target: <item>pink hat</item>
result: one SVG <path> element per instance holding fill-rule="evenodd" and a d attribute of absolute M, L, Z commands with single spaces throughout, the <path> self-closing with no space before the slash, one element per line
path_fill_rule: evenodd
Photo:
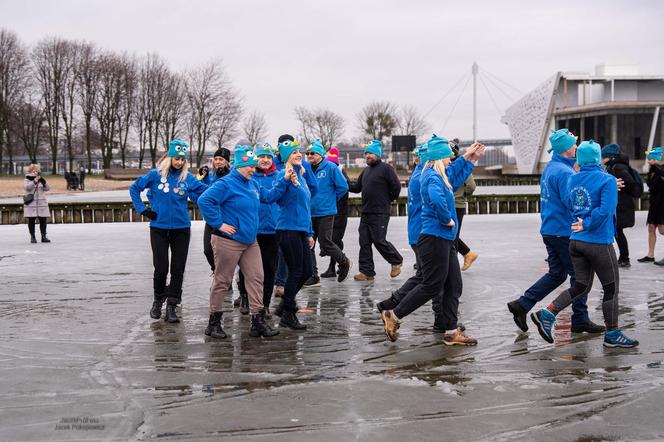
<path fill-rule="evenodd" d="M 335 164 L 339 165 L 339 160 L 338 156 L 339 153 L 337 148 L 330 148 L 327 154 L 326 158 L 327 160 L 332 162 Z"/>

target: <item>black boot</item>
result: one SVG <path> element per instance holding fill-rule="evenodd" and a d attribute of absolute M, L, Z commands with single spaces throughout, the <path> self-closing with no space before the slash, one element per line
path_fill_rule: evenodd
<path fill-rule="evenodd" d="M 281 317 L 284 311 L 283 299 L 279 304 L 274 310 L 274 315 Z M 300 307 L 296 304 L 296 312 L 299 311 Z"/>
<path fill-rule="evenodd" d="M 350 259 L 346 257 L 346 259 L 344 262 L 339 264 L 339 269 L 337 281 L 341 282 L 347 278 L 345 277 L 347 277 L 352 264 Z"/>
<path fill-rule="evenodd" d="M 166 299 L 162 296 L 155 295 L 151 310 L 150 311 L 150 317 L 153 319 L 160 319 L 162 314 L 162 307 L 165 300 Z"/>
<path fill-rule="evenodd" d="M 376 304 L 376 305 L 378 312 L 382 313 L 383 311 L 392 310 L 398 305 L 398 303 L 395 298 L 392 296 L 391 297 L 380 302 Z"/>
<path fill-rule="evenodd" d="M 325 272 L 320 275 L 321 278 L 333 278 L 337 276 L 335 270 L 336 264 L 334 260 L 331 260 L 328 268 Z"/>
<path fill-rule="evenodd" d="M 181 320 L 177 317 L 176 310 L 177 300 L 171 299 L 173 298 L 168 298 L 164 320 L 167 322 L 172 323 L 179 323 L 180 321 Z"/>
<path fill-rule="evenodd" d="M 279 325 L 283 327 L 287 327 L 296 330 L 306 330 L 307 326 L 299 322 L 299 320 L 295 313 L 296 312 L 288 311 L 284 310 L 281 316 L 280 324 Z"/>
<path fill-rule="evenodd" d="M 204 332 L 206 336 L 211 336 L 209 337 L 223 339 L 227 337 L 221 325 L 222 315 L 223 317 L 223 312 L 215 312 L 210 314 L 209 318 L 209 322 L 207 327 Z"/>
<path fill-rule="evenodd" d="M 41 237 L 41 242 L 44 243 L 50 243 L 51 241 L 47 238 L 46 234 L 43 234 Z"/>
<path fill-rule="evenodd" d="M 265 321 L 265 310 L 262 310 L 258 313 L 251 315 L 251 323 L 250 336 L 255 337 L 272 337 L 278 335 L 279 331 L 271 328 Z"/>
<path fill-rule="evenodd" d="M 249 294 L 245 293 L 240 295 L 240 312 L 242 315 L 246 315 L 250 313 L 249 306 L 248 295 Z"/>
<path fill-rule="evenodd" d="M 36 243 L 38 242 L 34 234 L 32 234 L 31 237 L 31 243 Z"/>

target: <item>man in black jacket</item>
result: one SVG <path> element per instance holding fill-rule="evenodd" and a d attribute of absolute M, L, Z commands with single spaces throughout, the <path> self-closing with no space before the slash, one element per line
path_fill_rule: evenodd
<path fill-rule="evenodd" d="M 391 166 L 381 161 L 382 145 L 380 141 L 374 140 L 365 146 L 364 155 L 368 166 L 362 172 L 355 183 L 349 183 L 349 191 L 362 194 L 361 218 L 359 228 L 359 239 L 360 245 L 359 260 L 359 273 L 354 276 L 355 281 L 366 281 L 373 280 L 375 275 L 372 248 L 372 243 L 386 261 L 392 265 L 390 276 L 395 277 L 400 274 L 403 258 L 391 242 L 386 240 L 387 229 L 390 217 L 390 203 L 397 199 L 400 193 L 401 185 L 396 173 Z"/>

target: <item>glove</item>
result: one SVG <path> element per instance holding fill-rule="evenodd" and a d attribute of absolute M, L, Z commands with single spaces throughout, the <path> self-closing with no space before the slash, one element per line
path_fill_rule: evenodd
<path fill-rule="evenodd" d="M 46 180 L 42 177 L 40 177 L 39 181 L 44 187 L 46 184 Z"/>
<path fill-rule="evenodd" d="M 151 209 L 147 209 L 142 212 L 141 211 L 141 215 L 145 216 L 151 220 L 156 220 L 158 216 L 158 214 L 154 211 Z"/>
<path fill-rule="evenodd" d="M 203 177 L 207 176 L 209 172 L 209 168 L 206 166 L 202 166 L 204 167 L 199 168 L 198 174 Z"/>

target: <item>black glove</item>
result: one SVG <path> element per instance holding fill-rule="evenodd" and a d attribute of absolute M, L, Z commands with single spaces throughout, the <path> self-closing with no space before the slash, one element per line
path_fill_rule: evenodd
<path fill-rule="evenodd" d="M 204 177 L 208 175 L 209 171 L 209 168 L 206 166 L 202 166 L 204 167 L 199 168 L 198 174 Z"/>
<path fill-rule="evenodd" d="M 154 211 L 153 210 L 148 208 L 142 212 L 141 211 L 141 215 L 145 216 L 151 220 L 156 220 L 158 216 L 158 214 Z"/>
<path fill-rule="evenodd" d="M 42 177 L 40 177 L 39 181 L 44 187 L 46 184 L 46 180 Z"/>

